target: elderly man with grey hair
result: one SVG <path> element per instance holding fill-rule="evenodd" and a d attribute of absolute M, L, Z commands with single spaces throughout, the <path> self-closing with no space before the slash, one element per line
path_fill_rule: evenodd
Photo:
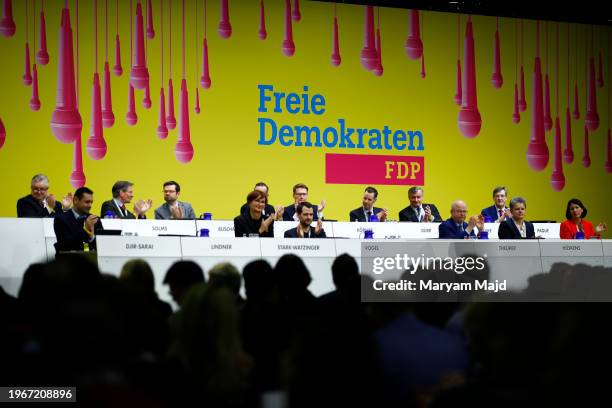
<path fill-rule="evenodd" d="M 70 209 L 72 204 L 72 193 L 69 192 L 59 203 L 53 194 L 49 194 L 49 180 L 47 176 L 43 174 L 36 174 L 31 181 L 31 194 L 17 200 L 17 216 L 21 218 L 23 217 L 30 218 L 52 218 L 61 213 Z"/>
<path fill-rule="evenodd" d="M 472 237 L 475 238 L 476 234 L 473 228 L 477 227 L 479 232 L 484 230 L 484 216 L 481 214 L 469 218 L 469 223 L 465 221 L 467 214 L 467 207 L 466 203 L 460 200 L 457 200 L 452 203 L 450 213 L 451 213 L 451 217 L 439 225 L 439 238 L 444 239 L 464 239 Z"/>
<path fill-rule="evenodd" d="M 117 181 L 112 188 L 113 199 L 106 201 L 102 204 L 100 216 L 104 218 L 111 217 L 125 219 L 146 219 L 146 211 L 151 208 L 153 203 L 151 199 L 146 200 L 138 200 L 134 205 L 134 214 L 127 209 L 126 204 L 129 204 L 132 200 L 134 195 L 133 190 L 133 183 L 128 181 Z"/>
<path fill-rule="evenodd" d="M 399 221 L 412 222 L 442 222 L 442 219 L 438 210 L 434 204 L 424 204 L 423 202 L 424 192 L 422 188 L 418 186 L 413 186 L 408 191 L 408 197 L 410 202 L 409 206 L 400 211 L 399 216 Z"/>

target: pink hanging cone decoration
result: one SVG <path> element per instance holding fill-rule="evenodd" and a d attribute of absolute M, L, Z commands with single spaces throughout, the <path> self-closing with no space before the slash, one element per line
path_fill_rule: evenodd
<path fill-rule="evenodd" d="M 228 0 L 221 0 L 220 9 L 221 7 L 220 20 L 217 30 L 220 37 L 224 39 L 230 38 L 232 33 L 232 28 L 230 20 L 229 11 L 229 7 Z"/>
<path fill-rule="evenodd" d="M 374 23 L 374 19 L 373 6 L 366 6 L 365 10 L 364 33 L 364 45 L 360 53 L 360 58 L 362 66 L 367 70 L 371 71 L 377 66 L 378 55 L 375 46 Z"/>
<path fill-rule="evenodd" d="M 121 76 L 123 72 L 121 61 L 120 39 L 118 34 L 116 35 L 115 48 L 115 63 L 113 67 L 113 72 L 115 76 Z"/>
<path fill-rule="evenodd" d="M 168 129 L 166 123 L 165 100 L 164 90 L 163 85 L 160 90 L 160 105 L 159 118 L 157 130 L 157 136 L 161 139 L 166 139 L 168 135 Z"/>
<path fill-rule="evenodd" d="M 1 118 L 0 119 L 0 149 L 2 148 L 6 140 L 6 131 L 5 127 Z"/>
<path fill-rule="evenodd" d="M 514 87 L 514 100 L 513 107 L 512 122 L 516 124 L 520 123 L 520 119 L 521 119 L 519 111 L 518 87 L 516 83 L 515 82 Z"/>
<path fill-rule="evenodd" d="M 36 64 L 34 64 L 33 67 L 32 90 L 32 96 L 29 102 L 29 105 L 32 111 L 37 111 L 41 108 L 41 103 L 39 97 L 38 79 L 37 68 Z"/>
<path fill-rule="evenodd" d="M 561 136 L 560 121 L 558 115 L 555 119 L 554 142 L 555 146 L 554 157 L 554 168 L 551 177 L 550 181 L 552 188 L 556 191 L 560 191 L 564 189 L 565 183 L 565 177 L 563 171 L 562 163 L 561 142 Z"/>
<path fill-rule="evenodd" d="M 294 0 L 294 4 L 292 10 L 292 20 L 296 22 L 302 21 L 301 20 L 301 13 L 299 7 L 299 0 Z"/>
<path fill-rule="evenodd" d="M 149 39 L 154 39 L 155 35 L 154 27 L 153 22 L 153 12 L 151 2 L 151 0 L 147 0 L 147 18 L 146 37 Z"/>
<path fill-rule="evenodd" d="M 465 70 L 463 78 L 463 84 L 462 105 L 458 117 L 458 125 L 461 132 L 466 138 L 472 138 L 478 135 L 481 128 L 482 122 L 481 116 L 478 109 L 477 100 L 476 71 L 473 29 L 470 15 L 467 20 L 464 47 L 464 66 Z"/>
<path fill-rule="evenodd" d="M 612 130 L 608 129 L 607 138 L 607 151 L 605 165 L 605 171 L 608 173 L 612 173 L 612 136 L 611 131 Z M 2 138 L 2 134 L 0 132 L 0 146 L 1 148 L 3 142 Z M 1 130 L 5 129 L 2 126 Z M 0 124 L 1 126 L 1 122 L 0 120 Z"/>
<path fill-rule="evenodd" d="M 585 125 L 584 129 L 583 150 L 582 165 L 586 168 L 590 167 L 591 163 L 590 153 L 589 148 L 589 130 Z"/>
<path fill-rule="evenodd" d="M 462 103 L 462 82 L 461 63 L 459 58 L 457 61 L 457 67 L 456 88 L 456 92 L 454 98 L 455 105 L 456 104 L 460 106 Z"/>
<path fill-rule="evenodd" d="M 294 55 L 295 51 L 295 45 L 293 39 L 292 28 L 291 5 L 291 0 L 285 0 L 285 7 L 284 30 L 284 39 L 282 43 L 282 51 L 285 56 L 290 57 Z"/>
<path fill-rule="evenodd" d="M 56 93 L 56 108 L 52 114 L 51 121 L 51 129 L 54 136 L 62 143 L 72 143 L 81 135 L 82 125 L 82 119 L 76 105 L 75 74 L 73 52 L 72 31 L 70 23 L 69 8 L 65 7 L 62 10 L 61 24 L 59 32 L 58 57 L 58 69 Z"/>
<path fill-rule="evenodd" d="M 545 75 L 544 94 L 544 123 L 545 131 L 551 131 L 553 123 L 552 120 L 550 106 L 550 91 L 549 78 L 548 74 Z"/>
<path fill-rule="evenodd" d="M 530 140 L 527 151 L 527 160 L 530 167 L 536 171 L 541 171 L 547 166 L 549 159 L 549 151 L 545 140 L 544 121 L 541 62 L 539 50 L 539 22 L 537 22 L 536 35 L 536 55 L 534 63 L 533 83 L 531 117 L 531 131 Z"/>
<path fill-rule="evenodd" d="M 384 68 L 382 64 L 381 41 L 380 34 L 380 24 L 378 21 L 378 25 L 376 31 L 376 40 L 375 44 L 377 55 L 377 63 L 375 67 L 372 71 L 374 75 L 379 77 L 383 74 L 384 70 Z"/>
<path fill-rule="evenodd" d="M 87 143 L 87 152 L 90 158 L 94 160 L 99 160 L 105 157 L 107 150 L 107 146 L 103 136 L 101 101 L 101 92 L 99 75 L 96 71 L 93 78 L 92 99 L 90 134 Z"/>
<path fill-rule="evenodd" d="M 144 90 L 149 82 L 149 75 L 146 63 L 144 44 L 144 30 L 143 23 L 142 6 L 139 0 L 136 7 L 136 13 L 134 21 L 134 30 L 133 37 L 135 41 L 132 54 L 132 63 L 130 77 L 130 82 L 135 89 Z"/>
<path fill-rule="evenodd" d="M 46 26 L 45 17 L 44 11 L 41 11 L 40 16 L 39 45 L 39 49 L 36 55 L 37 62 L 41 65 L 47 65 L 49 61 L 49 56 L 47 48 L 46 30 Z"/>
<path fill-rule="evenodd" d="M 409 34 L 407 39 L 405 43 L 405 50 L 407 54 L 408 58 L 415 60 L 421 58 L 423 51 L 423 45 L 422 41 L 420 37 L 420 33 L 419 10 L 410 10 L 410 21 Z"/>
<path fill-rule="evenodd" d="M 86 177 L 83 170 L 82 155 L 82 149 L 81 138 L 80 136 L 74 141 L 74 146 L 73 170 L 71 174 L 70 179 L 71 186 L 75 189 L 82 187 L 86 184 Z"/>
<path fill-rule="evenodd" d="M 207 89 L 211 88 L 211 81 L 209 69 L 208 48 L 207 42 L 207 38 L 205 36 L 203 40 L 202 63 L 202 72 L 200 80 L 200 84 L 202 88 Z"/>
<path fill-rule="evenodd" d="M 142 104 L 145 109 L 150 109 L 152 105 L 152 103 L 150 95 L 150 86 L 148 81 L 145 88 L 145 93 L 142 102 Z"/>
<path fill-rule="evenodd" d="M 588 76 L 587 101 L 587 110 L 585 116 L 585 124 L 589 131 L 594 131 L 598 129 L 599 125 L 599 116 L 597 111 L 596 88 L 595 77 L 594 58 L 592 53 L 589 59 Z"/>
<path fill-rule="evenodd" d="M 31 66 L 30 61 L 30 57 L 29 44 L 27 41 L 25 44 L 25 54 L 24 69 L 24 73 L 22 77 L 24 85 L 29 86 L 32 84 Z"/>
<path fill-rule="evenodd" d="M 520 70 L 520 91 L 518 104 L 520 112 L 524 112 L 527 108 L 526 94 L 525 90 L 524 71 L 523 65 L 521 65 Z"/>
<path fill-rule="evenodd" d="M 574 120 L 576 120 L 580 119 L 579 100 L 579 96 L 577 83 L 575 83 L 574 92 L 574 109 L 572 113 L 572 116 Z"/>
<path fill-rule="evenodd" d="M 338 23 L 336 13 L 334 10 L 333 33 L 332 47 L 331 62 L 332 66 L 339 66 L 341 63 L 341 57 L 339 47 L 338 27 Z"/>
<path fill-rule="evenodd" d="M 573 163 L 574 155 L 572 143 L 571 120 L 569 105 L 566 109 L 565 122 L 565 148 L 563 152 L 563 159 L 566 164 L 570 164 Z"/>
<path fill-rule="evenodd" d="M 194 108 L 194 112 L 197 114 L 199 114 L 201 110 L 200 111 L 200 106 L 199 91 L 197 87 L 196 87 L 195 91 L 196 93 L 195 104 Z"/>
<path fill-rule="evenodd" d="M 194 151 L 190 138 L 189 114 L 188 103 L 188 96 L 186 79 L 182 79 L 181 83 L 179 115 L 179 136 L 175 148 L 175 156 L 178 161 L 182 163 L 188 163 L 193 159 Z"/>
<path fill-rule="evenodd" d="M 104 128 L 110 128 L 114 125 L 115 117 L 112 108 L 111 84 L 110 75 L 109 62 L 105 60 L 104 69 L 103 97 L 102 114 L 102 123 Z"/>
<path fill-rule="evenodd" d="M 258 33 L 258 36 L 260 40 L 264 40 L 267 38 L 267 34 L 265 22 L 264 0 L 260 0 L 260 21 Z"/>
<path fill-rule="evenodd" d="M 503 86 L 503 78 L 501 68 L 501 54 L 500 50 L 499 29 L 497 28 L 495 33 L 494 46 L 494 53 L 493 72 L 491 78 L 491 82 L 494 88 L 499 89 Z M 497 22 L 499 19 L 497 17 Z"/>
<path fill-rule="evenodd" d="M 425 65 L 425 60 L 424 51 L 421 56 L 421 65 L 420 76 L 423 80 L 426 76 Z"/>
<path fill-rule="evenodd" d="M 16 25 L 14 21 L 12 10 L 12 0 L 3 0 L 3 16 L 0 22 L 0 32 L 3 36 L 8 38 L 13 36 L 16 31 Z"/>
<path fill-rule="evenodd" d="M 604 85 L 603 73 L 602 54 L 601 50 L 599 50 L 598 55 L 598 70 L 597 87 L 601 89 Z"/>
<path fill-rule="evenodd" d="M 171 130 L 175 129 L 177 124 L 175 114 L 174 104 L 173 85 L 172 79 L 170 77 L 168 85 L 168 113 L 166 119 L 166 124 L 168 129 Z"/>
<path fill-rule="evenodd" d="M 125 118 L 126 122 L 129 126 L 133 126 L 137 123 L 138 119 L 135 106 L 135 100 L 134 89 L 131 83 L 128 83 L 128 111 Z"/>

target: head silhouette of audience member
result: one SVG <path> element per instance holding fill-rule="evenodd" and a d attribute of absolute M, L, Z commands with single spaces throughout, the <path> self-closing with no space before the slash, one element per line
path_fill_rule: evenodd
<path fill-rule="evenodd" d="M 234 265 L 228 262 L 224 262 L 216 265 L 208 271 L 208 282 L 211 287 L 218 288 L 225 287 L 235 296 L 240 300 L 241 299 L 239 294 L 242 282 L 242 278 L 240 273 Z"/>
<path fill-rule="evenodd" d="M 246 265 L 243 269 L 243 276 L 247 301 L 250 302 L 254 301 L 256 302 L 269 300 L 277 285 L 275 274 L 270 264 L 264 260 L 256 260 Z"/>
<path fill-rule="evenodd" d="M 359 276 L 359 268 L 354 258 L 348 254 L 345 253 L 338 256 L 334 261 L 332 265 L 332 274 L 333 282 L 337 290 L 342 291 L 346 291 L 354 277 Z"/>
<path fill-rule="evenodd" d="M 154 292 L 154 277 L 153 272 L 149 264 L 145 261 L 141 259 L 134 259 L 125 263 L 119 275 L 119 280 L 124 282 L 130 289 L 138 292 L 147 293 Z"/>
<path fill-rule="evenodd" d="M 193 284 L 205 282 L 204 273 L 201 267 L 193 261 L 177 261 L 169 268 L 165 276 L 163 283 L 169 285 L 171 295 L 175 302 L 180 306 L 186 293 Z"/>
<path fill-rule="evenodd" d="M 275 267 L 276 274 L 278 275 L 280 289 L 284 296 L 289 297 L 303 293 L 308 292 L 307 288 L 312 281 L 310 273 L 301 258 L 293 254 L 285 254 L 280 258 Z"/>

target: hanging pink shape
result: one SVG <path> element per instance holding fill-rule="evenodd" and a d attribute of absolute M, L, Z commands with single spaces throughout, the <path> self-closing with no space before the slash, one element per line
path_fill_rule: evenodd
<path fill-rule="evenodd" d="M 196 86 L 196 91 L 195 89 L 196 95 L 194 111 L 197 114 L 201 113 L 200 112 L 200 106 L 199 91 L 197 87 Z"/>
<path fill-rule="evenodd" d="M 524 70 L 523 65 L 521 65 L 520 70 L 520 87 L 519 100 L 518 104 L 520 112 L 524 112 L 526 110 L 527 106 L 525 87 L 524 74 Z"/>
<path fill-rule="evenodd" d="M 121 76 L 123 72 L 121 61 L 120 39 L 118 34 L 116 35 L 115 50 L 115 64 L 113 67 L 113 72 L 115 76 Z"/>
<path fill-rule="evenodd" d="M 424 53 L 423 51 L 421 58 L 421 65 L 420 76 L 423 80 L 426 76 L 425 65 L 425 58 Z"/>
<path fill-rule="evenodd" d="M 145 109 L 150 109 L 152 104 L 152 102 L 150 96 L 150 86 L 148 82 L 147 83 L 146 85 L 144 97 L 142 101 L 142 104 Z"/>
<path fill-rule="evenodd" d="M 586 168 L 590 167 L 591 163 L 590 153 L 589 148 L 589 130 L 585 125 L 584 129 L 583 150 L 582 165 Z"/>
<path fill-rule="evenodd" d="M 552 121 L 550 107 L 550 92 L 549 79 L 548 74 L 545 75 L 544 94 L 544 127 L 546 131 L 550 131 L 552 128 Z"/>
<path fill-rule="evenodd" d="M 0 32 L 3 36 L 7 37 L 11 37 L 15 34 L 16 30 L 16 26 L 14 20 L 12 10 L 12 0 L 3 0 L 3 16 L 0 22 Z"/>
<path fill-rule="evenodd" d="M 299 7 L 299 0 L 294 0 L 294 5 L 292 9 L 292 20 L 298 22 L 301 20 L 301 15 Z"/>
<path fill-rule="evenodd" d="M 183 77 L 181 84 L 180 96 L 179 129 L 179 136 L 175 148 L 175 156 L 178 161 L 182 163 L 189 163 L 192 159 L 194 154 L 194 150 L 190 140 L 189 114 L 188 103 L 188 94 L 186 81 Z"/>
<path fill-rule="evenodd" d="M 58 59 L 58 72 L 56 90 L 56 108 L 52 114 L 51 121 L 51 130 L 55 137 L 62 143 L 72 143 L 81 135 L 82 125 L 82 119 L 76 105 L 75 76 L 73 52 L 72 32 L 70 22 L 70 18 L 69 9 L 65 7 L 62 10 L 61 24 L 59 32 Z"/>
<path fill-rule="evenodd" d="M 367 70 L 373 70 L 377 64 L 378 55 L 375 47 L 374 24 L 374 17 L 373 6 L 366 6 L 364 26 L 364 45 L 360 54 L 360 59 L 363 67 Z"/>
<path fill-rule="evenodd" d="M 612 136 L 611 131 L 612 130 L 608 129 L 607 138 L 607 151 L 605 165 L 605 171 L 608 173 L 612 173 Z M 0 135 L 0 146 L 1 148 L 3 142 L 1 132 Z M 1 122 L 0 120 L 0 124 L 1 126 Z M 1 129 L 3 130 L 3 126 Z"/>
<path fill-rule="evenodd" d="M 82 152 L 81 137 L 79 136 L 74 142 L 74 151 L 73 166 L 73 170 L 71 174 L 70 179 L 71 186 L 75 189 L 82 187 L 86 184 L 86 178 L 83 169 L 82 156 Z"/>
<path fill-rule="evenodd" d="M 220 6 L 221 10 L 220 21 L 217 30 L 220 37 L 224 39 L 230 38 L 232 32 L 232 28 L 230 20 L 228 0 L 221 0 L 221 4 Z"/>
<path fill-rule="evenodd" d="M 166 119 L 166 124 L 168 129 L 171 130 L 175 129 L 177 124 L 175 116 L 174 104 L 173 87 L 173 83 L 170 77 L 168 85 L 168 113 Z"/>
<path fill-rule="evenodd" d="M 455 105 L 456 104 L 460 106 L 462 103 L 462 79 L 461 66 L 461 62 L 459 58 L 457 61 L 457 67 L 456 88 L 456 92 L 454 98 Z"/>
<path fill-rule="evenodd" d="M 44 12 L 41 10 L 40 17 L 39 44 L 39 49 L 36 55 L 37 62 L 41 65 L 47 65 L 49 61 L 49 56 L 47 48 L 46 29 L 46 25 Z"/>
<path fill-rule="evenodd" d="M 114 125 L 115 117 L 112 108 L 111 85 L 109 64 L 106 60 L 104 67 L 104 73 L 102 106 L 102 124 L 104 128 L 110 128 Z"/>
<path fill-rule="evenodd" d="M 151 3 L 151 0 L 147 0 L 148 4 L 147 5 L 147 22 L 146 35 L 148 39 L 152 39 L 155 37 L 155 33 L 153 23 L 153 11 Z"/>
<path fill-rule="evenodd" d="M 200 85 L 205 89 L 209 89 L 211 85 L 211 81 L 209 69 L 208 49 L 207 40 L 206 36 L 203 40 L 202 63 L 202 74 L 200 80 Z"/>
<path fill-rule="evenodd" d="M 574 154 L 572 145 L 571 122 L 571 118 L 569 106 L 566 108 L 565 123 L 565 148 L 563 152 L 563 159 L 566 164 L 571 164 L 574 159 Z"/>
<path fill-rule="evenodd" d="M 565 183 L 565 177 L 563 171 L 562 163 L 561 142 L 561 136 L 560 121 L 558 115 L 555 119 L 554 142 L 555 143 L 554 160 L 554 168 L 550 180 L 552 188 L 556 191 L 560 191 L 564 189 Z"/>
<path fill-rule="evenodd" d="M 382 63 L 381 46 L 380 32 L 379 28 L 377 28 L 376 33 L 376 43 L 377 59 L 377 63 L 374 69 L 372 70 L 375 76 L 380 76 L 383 74 L 384 70 Z"/>
<path fill-rule="evenodd" d="M 602 88 L 604 85 L 603 73 L 602 60 L 602 54 L 601 50 L 599 50 L 598 55 L 598 70 L 597 87 Z"/>
<path fill-rule="evenodd" d="M 574 120 L 578 120 L 580 118 L 579 101 L 579 97 L 577 83 L 575 83 L 574 96 L 574 109 L 572 113 L 572 116 Z"/>
<path fill-rule="evenodd" d="M 27 41 L 25 44 L 25 51 L 24 72 L 23 77 L 22 77 L 24 85 L 29 86 L 32 84 L 31 67 L 30 62 L 30 58 L 29 45 Z"/>
<path fill-rule="evenodd" d="M 494 56 L 493 71 L 491 79 L 492 84 L 494 88 L 498 89 L 502 87 L 503 83 L 503 78 L 501 68 L 501 62 L 499 32 L 500 31 L 496 30 L 495 35 Z"/>
<path fill-rule="evenodd" d="M 334 66 L 339 66 L 341 63 L 341 57 L 339 48 L 338 27 L 338 23 L 337 18 L 338 17 L 334 16 L 333 31 L 333 41 L 331 59 L 331 64 Z"/>
<path fill-rule="evenodd" d="M 144 45 L 144 36 L 143 19 L 141 2 L 139 1 L 136 6 L 136 11 L 133 37 L 135 38 L 135 46 L 133 47 L 131 72 L 130 77 L 130 82 L 135 89 L 145 89 L 149 81 L 149 75 L 146 63 Z"/>
<path fill-rule="evenodd" d="M 159 120 L 157 130 L 157 136 L 161 139 L 167 138 L 168 134 L 168 129 L 166 123 L 165 100 L 164 89 L 165 88 L 161 87 L 160 92 L 160 103 Z"/>
<path fill-rule="evenodd" d="M 285 0 L 284 38 L 282 45 L 282 51 L 285 56 L 290 57 L 294 55 L 295 51 L 295 45 L 293 40 L 292 29 L 291 6 L 290 0 Z"/>
<path fill-rule="evenodd" d="M 32 90 L 32 96 L 29 102 L 29 105 L 32 111 L 37 111 L 40 109 L 41 103 L 39 97 L 38 79 L 37 68 L 36 64 L 34 64 L 33 67 Z"/>
<path fill-rule="evenodd" d="M 547 166 L 549 159 L 549 151 L 545 140 L 544 121 L 542 85 L 541 61 L 538 46 L 534 64 L 532 102 L 531 129 L 530 140 L 527 151 L 527 159 L 530 167 L 536 171 L 541 171 Z M 539 21 L 538 24 L 536 39 L 536 44 L 539 44 Z"/>
<path fill-rule="evenodd" d="M 462 106 L 458 118 L 459 129 L 465 137 L 472 138 L 478 135 L 482 124 L 482 120 L 478 109 L 477 102 L 476 71 L 473 31 L 471 17 L 467 17 L 466 32 L 464 44 L 464 66 L 465 70 L 463 80 Z"/>
<path fill-rule="evenodd" d="M 5 127 L 1 118 L 0 119 L 0 149 L 2 148 L 5 142 L 6 138 L 6 131 Z"/>
<path fill-rule="evenodd" d="M 410 21 L 409 34 L 407 39 L 405 43 L 405 50 L 409 58 L 415 60 L 421 58 L 423 51 L 423 44 L 420 35 L 420 31 L 419 10 L 410 10 Z"/>
<path fill-rule="evenodd" d="M 96 71 L 93 78 L 92 101 L 91 115 L 90 136 L 87 142 L 87 151 L 90 158 L 96 161 L 105 157 L 107 150 L 107 146 L 103 136 L 101 100 L 101 92 L 99 75 Z"/>
<path fill-rule="evenodd" d="M 513 107 L 512 122 L 516 124 L 520 122 L 521 117 L 520 116 L 519 110 L 518 89 L 516 82 L 514 85 L 514 102 Z"/>
<path fill-rule="evenodd" d="M 267 33 L 265 24 L 265 20 L 264 1 L 260 0 L 260 23 L 259 27 L 258 34 L 259 39 L 264 40 L 267 38 Z"/>
<path fill-rule="evenodd" d="M 587 95 L 587 110 L 585 116 L 585 124 L 589 131 L 594 131 L 598 129 L 599 125 L 599 116 L 597 111 L 596 90 L 595 77 L 594 58 L 591 56 L 589 60 L 588 82 Z"/>
<path fill-rule="evenodd" d="M 135 100 L 134 89 L 131 83 L 128 83 L 128 111 L 125 118 L 126 122 L 129 126 L 133 126 L 137 123 L 138 119 L 135 106 Z"/>

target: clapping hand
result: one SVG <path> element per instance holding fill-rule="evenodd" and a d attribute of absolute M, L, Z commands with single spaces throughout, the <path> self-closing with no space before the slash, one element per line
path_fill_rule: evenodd
<path fill-rule="evenodd" d="M 151 199 L 146 200 L 148 201 L 140 200 L 139 200 L 135 203 L 134 208 L 135 213 L 139 216 L 139 215 L 143 214 L 148 210 L 151 208 L 153 203 Z"/>
<path fill-rule="evenodd" d="M 605 223 L 599 223 L 595 228 L 595 232 L 598 234 L 600 234 L 607 231 L 607 224 Z"/>
<path fill-rule="evenodd" d="M 387 209 L 385 208 L 377 214 L 376 215 L 378 218 L 379 222 L 383 222 L 386 221 L 387 217 Z"/>
<path fill-rule="evenodd" d="M 90 214 L 85 221 L 84 226 L 85 229 L 92 235 L 94 231 L 94 227 L 97 222 L 99 218 L 99 217 L 93 214 Z"/>
<path fill-rule="evenodd" d="M 323 199 L 317 208 L 317 210 L 319 213 L 323 211 L 325 209 L 326 205 L 326 201 L 327 200 Z"/>
<path fill-rule="evenodd" d="M 64 196 L 61 202 L 62 208 L 65 211 L 69 210 L 72 206 L 73 199 L 73 195 L 72 192 L 68 192 L 66 196 Z"/>
<path fill-rule="evenodd" d="M 424 207 L 423 206 L 425 215 L 424 214 L 423 222 L 428 222 L 433 218 L 430 206 L 429 207 L 428 205 Z"/>
<path fill-rule="evenodd" d="M 173 219 L 183 219 L 183 212 L 181 207 L 177 204 L 178 205 L 172 206 L 170 207 L 171 217 Z"/>
<path fill-rule="evenodd" d="M 485 222 L 484 217 L 481 213 L 477 216 L 472 218 L 476 218 L 476 220 L 475 224 L 478 229 L 479 232 L 484 231 L 485 227 Z"/>
<path fill-rule="evenodd" d="M 320 219 L 318 219 L 317 224 L 315 228 L 315 235 L 319 235 L 322 229 L 322 220 Z"/>
<path fill-rule="evenodd" d="M 284 212 L 284 207 L 282 206 L 278 206 L 276 209 L 274 216 L 274 219 L 277 220 L 282 220 L 282 219 Z"/>
<path fill-rule="evenodd" d="M 49 194 L 46 198 L 46 202 L 48 207 L 50 211 L 53 211 L 55 208 L 56 200 L 54 195 L 53 194 Z"/>

